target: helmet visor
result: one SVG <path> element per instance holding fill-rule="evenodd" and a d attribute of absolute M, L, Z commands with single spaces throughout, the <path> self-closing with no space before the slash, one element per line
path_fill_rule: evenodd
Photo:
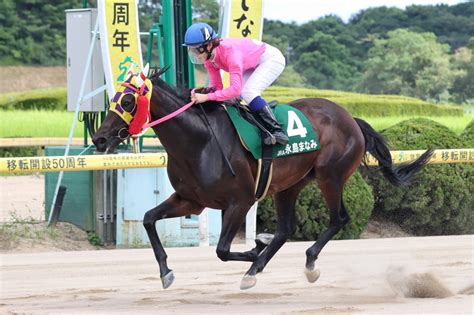
<path fill-rule="evenodd" d="M 206 62 L 206 57 L 205 52 L 206 54 L 206 50 L 205 46 L 188 46 L 188 55 L 190 59 L 193 64 L 204 64 L 205 60 Z"/>

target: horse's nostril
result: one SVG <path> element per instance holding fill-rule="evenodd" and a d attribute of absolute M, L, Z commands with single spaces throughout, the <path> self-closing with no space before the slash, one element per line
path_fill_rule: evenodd
<path fill-rule="evenodd" d="M 107 139 L 104 137 L 94 137 L 92 140 L 96 147 L 98 152 L 104 152 L 106 148 Z"/>
<path fill-rule="evenodd" d="M 98 145 L 102 145 L 106 143 L 106 141 L 105 137 L 97 137 L 99 138 L 94 138 L 93 143 L 94 141 L 94 144 Z"/>

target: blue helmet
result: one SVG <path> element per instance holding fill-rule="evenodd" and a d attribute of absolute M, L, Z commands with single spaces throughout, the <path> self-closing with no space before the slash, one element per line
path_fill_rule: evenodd
<path fill-rule="evenodd" d="M 190 26 L 187 30 L 185 34 L 184 41 L 184 46 L 200 46 L 204 45 L 217 38 L 217 34 L 211 26 L 206 23 L 195 23 Z"/>

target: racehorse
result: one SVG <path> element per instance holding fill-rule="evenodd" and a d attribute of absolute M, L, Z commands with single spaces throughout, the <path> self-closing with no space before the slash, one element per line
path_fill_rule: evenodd
<path fill-rule="evenodd" d="M 295 226 L 295 204 L 299 193 L 309 182 L 316 180 L 330 212 L 330 226 L 318 236 L 316 242 L 307 249 L 305 271 L 308 281 L 315 282 L 321 274 L 315 263 L 323 247 L 350 219 L 343 201 L 343 185 L 362 163 L 366 152 L 370 152 L 378 161 L 380 170 L 388 181 L 397 186 L 408 184 L 415 173 L 423 167 L 432 155 L 432 150 L 427 150 L 417 160 L 397 167 L 393 165 L 389 149 L 384 138 L 365 121 L 353 117 L 342 107 L 326 99 L 316 98 L 306 98 L 293 101 L 289 104 L 304 113 L 318 134 L 321 148 L 315 151 L 274 159 L 273 174 L 267 196 L 273 196 L 277 213 L 277 230 L 271 240 L 256 240 L 257 247 L 245 252 L 231 252 L 231 243 L 242 224 L 250 207 L 256 202 L 254 187 L 257 174 L 257 161 L 241 144 L 238 136 L 224 108 L 217 103 L 211 102 L 204 103 L 205 119 L 200 106 L 192 106 L 174 118 L 152 127 L 168 155 L 167 173 L 175 192 L 161 204 L 146 212 L 143 222 L 159 266 L 163 288 L 167 288 L 174 282 L 174 275 L 167 263 L 167 256 L 154 226 L 157 220 L 200 214 L 205 207 L 222 209 L 222 227 L 216 251 L 218 257 L 223 261 L 235 260 L 252 262 L 251 266 L 242 279 L 241 289 L 248 289 L 256 284 L 256 277 L 292 234 Z M 149 77 L 153 85 L 150 106 L 151 119 L 156 120 L 177 110 L 190 101 L 190 90 L 172 88 L 159 77 L 166 70 L 162 69 Z M 114 112 L 109 112 L 93 138 L 97 151 L 109 153 L 128 136 L 128 123 Z M 135 101 L 133 97 L 123 97 L 121 105 L 125 111 L 131 111 Z M 236 175 L 231 172 L 228 164 L 221 154 L 226 157 Z"/>

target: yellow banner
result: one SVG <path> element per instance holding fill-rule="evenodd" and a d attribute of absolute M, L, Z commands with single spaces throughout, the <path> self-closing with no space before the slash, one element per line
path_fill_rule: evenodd
<path fill-rule="evenodd" d="M 77 156 L 26 157 L 6 158 L 0 158 L 0 173 L 20 173 L 43 172 L 66 171 L 101 170 L 136 168 L 154 168 L 167 166 L 168 158 L 166 153 L 142 153 L 138 154 L 91 155 Z M 429 160 L 429 164 L 466 163 L 474 163 L 474 149 L 441 149 L 434 151 L 433 157 Z M 398 164 L 412 161 L 418 158 L 425 150 L 414 150 L 412 151 L 391 151 L 393 164 Z M 367 154 L 368 165 L 373 166 L 378 166 L 378 161 L 369 154 Z"/>
<path fill-rule="evenodd" d="M 98 5 L 100 24 L 100 33 L 103 61 L 109 98 L 113 97 L 117 88 L 124 80 L 128 69 L 133 65 L 136 73 L 142 69 L 142 60 L 138 20 L 138 14 L 137 1 L 133 0 L 99 0 Z"/>
<path fill-rule="evenodd" d="M 43 172 L 68 171 L 101 170 L 117 169 L 140 168 L 149 168 L 166 167 L 168 159 L 166 153 L 149 153 L 147 154 L 124 154 L 102 155 L 66 156 L 34 157 L 0 158 L 0 173 L 20 173 Z"/>
<path fill-rule="evenodd" d="M 227 37 L 236 38 L 248 38 L 261 40 L 261 37 L 263 29 L 262 0 L 249 0 L 245 1 L 239 0 L 232 0 L 231 3 L 230 14 L 230 18 L 228 22 L 229 30 Z"/>
<path fill-rule="evenodd" d="M 474 149 L 444 149 L 440 150 L 435 150 L 434 153 L 429 161 L 430 164 L 463 163 L 474 163 Z M 422 155 L 426 151 L 422 150 L 408 150 L 406 151 L 391 151 L 392 161 L 395 164 L 399 164 L 415 160 Z M 378 166 L 378 161 L 374 157 L 369 154 L 367 156 L 367 164 L 371 166 Z"/>
<path fill-rule="evenodd" d="M 263 31 L 263 23 L 262 4 L 263 0 L 228 0 L 224 8 L 228 11 L 224 15 L 224 27 L 222 37 L 227 38 L 247 38 L 261 40 Z M 223 83 L 224 87 L 229 87 L 229 73 L 223 73 Z"/>

